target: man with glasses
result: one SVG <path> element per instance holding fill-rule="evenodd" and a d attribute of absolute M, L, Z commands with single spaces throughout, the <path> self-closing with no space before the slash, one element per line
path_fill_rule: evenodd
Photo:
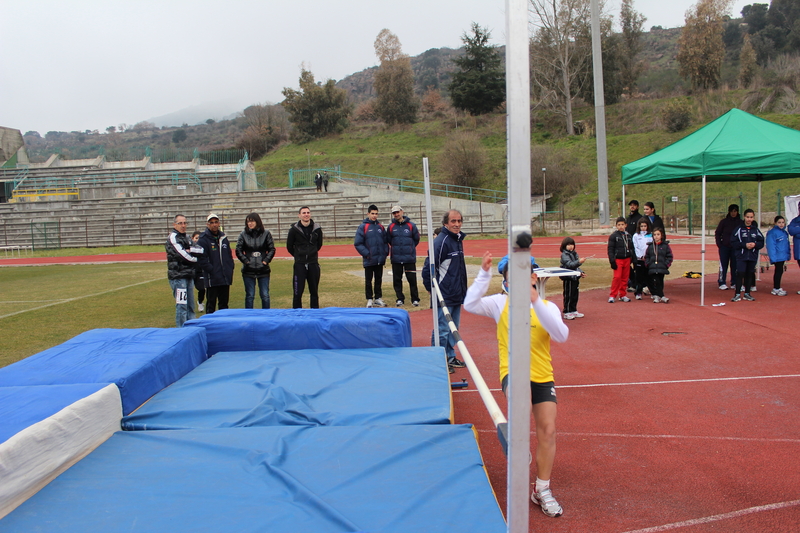
<path fill-rule="evenodd" d="M 456 328 L 459 328 L 461 307 L 464 301 L 467 291 L 467 276 L 463 250 L 463 242 L 465 235 L 460 231 L 463 221 L 462 214 L 457 210 L 449 210 L 442 219 L 443 226 L 433 245 L 433 269 L 437 284 Z M 464 362 L 456 358 L 454 349 L 456 340 L 451 336 L 447 321 L 440 305 L 438 309 L 438 323 L 439 345 L 445 348 L 449 367 L 452 374 L 454 368 L 462 368 L 466 366 Z M 432 291 L 430 257 L 425 262 L 422 274 L 424 286 L 428 291 Z M 430 297 L 436 298 L 435 289 Z M 432 334 L 432 345 L 434 345 L 434 339 Z"/>
<path fill-rule="evenodd" d="M 202 254 L 202 249 L 192 244 L 186 233 L 187 222 L 185 216 L 179 214 L 174 217 L 173 229 L 170 233 L 165 244 L 168 268 L 168 280 L 171 287 L 176 304 L 176 326 L 181 327 L 187 320 L 195 319 L 194 277 L 198 260 L 197 255 Z"/>

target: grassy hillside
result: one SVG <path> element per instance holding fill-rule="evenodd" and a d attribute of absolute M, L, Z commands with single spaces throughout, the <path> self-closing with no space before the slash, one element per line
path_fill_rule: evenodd
<path fill-rule="evenodd" d="M 303 145 L 287 144 L 256 163 L 257 170 L 268 172 L 270 186 L 287 186 L 288 168 L 307 168 L 309 154 L 312 168 L 341 165 L 343 171 L 396 178 L 422 180 L 422 157 L 429 157 L 433 182 L 449 182 L 439 163 L 446 137 L 457 129 L 473 131 L 480 135 L 488 160 L 480 187 L 505 190 L 506 186 L 505 137 L 505 115 L 497 114 L 489 116 L 426 121 L 409 126 L 386 129 L 380 124 L 354 125 L 343 134 L 322 139 Z M 612 216 L 621 210 L 621 166 L 654 152 L 680 139 L 734 107 L 740 107 L 746 96 L 745 91 L 721 91 L 687 98 L 692 110 L 692 124 L 687 130 L 669 134 L 661 123 L 660 110 L 670 99 L 626 101 L 606 108 L 608 137 L 609 189 Z M 535 193 L 542 175 L 538 168 L 548 166 L 548 176 L 560 165 L 569 167 L 568 174 L 585 174 L 584 183 L 576 194 L 564 194 L 550 202 L 549 209 L 557 209 L 563 200 L 567 217 L 590 218 L 597 193 L 595 141 L 593 134 L 594 108 L 584 106 L 576 109 L 576 119 L 587 122 L 587 133 L 570 138 L 563 134 L 562 118 L 548 112 L 536 112 L 532 118 L 533 180 Z M 667 213 L 672 213 L 671 197 L 678 196 L 682 203 L 690 195 L 699 202 L 701 186 L 694 184 L 670 184 L 666 185 L 635 185 L 627 188 L 625 197 L 654 202 L 660 212 L 663 197 Z M 726 203 L 743 193 L 746 207 L 756 207 L 757 189 L 756 183 L 741 182 L 728 184 L 708 184 L 708 195 Z M 800 179 L 765 182 L 762 190 L 764 211 L 776 210 L 777 194 L 795 194 L 800 192 Z M 800 115 L 766 114 L 761 117 L 800 130 Z M 546 165 L 536 158 L 548 158 Z M 558 193 L 548 187 L 548 194 Z"/>

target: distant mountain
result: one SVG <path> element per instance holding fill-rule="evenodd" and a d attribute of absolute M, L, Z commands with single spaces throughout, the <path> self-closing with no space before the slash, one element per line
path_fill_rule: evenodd
<path fill-rule="evenodd" d="M 253 102 L 248 103 L 237 101 L 233 99 L 226 99 L 195 105 L 170 113 L 160 116 L 147 119 L 147 122 L 151 122 L 157 127 L 178 127 L 184 124 L 193 125 L 204 123 L 209 119 L 217 121 L 226 120 L 234 118 L 246 107 Z"/>

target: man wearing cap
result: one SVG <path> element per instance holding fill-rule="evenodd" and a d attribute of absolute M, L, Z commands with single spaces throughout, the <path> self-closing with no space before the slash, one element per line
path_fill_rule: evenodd
<path fill-rule="evenodd" d="M 319 308 L 319 295 L 318 291 L 321 272 L 318 257 L 318 253 L 323 244 L 323 235 L 321 226 L 313 221 L 309 206 L 302 206 L 299 211 L 299 221 L 290 227 L 287 237 L 287 251 L 294 257 L 293 278 L 293 308 L 302 308 L 302 298 L 306 283 L 308 284 L 311 308 Z"/>
<path fill-rule="evenodd" d="M 228 309 L 230 290 L 233 281 L 234 263 L 231 248 L 227 236 L 220 230 L 220 219 L 216 214 L 212 213 L 207 216 L 207 230 L 200 236 L 197 244 L 204 250 L 200 260 L 200 265 L 204 272 L 207 291 L 207 314 L 213 313 L 219 303 L 219 309 Z"/>
<path fill-rule="evenodd" d="M 416 274 L 416 247 L 420 240 L 420 235 L 417 227 L 404 213 L 403 209 L 398 205 L 394 205 L 392 209 L 393 221 L 387 229 L 388 242 L 391 247 L 390 255 L 392 268 L 393 284 L 396 295 L 396 306 L 402 306 L 405 302 L 405 296 L 403 292 L 403 276 L 404 272 L 409 285 L 411 301 L 413 306 L 419 306 L 419 297 Z"/>
<path fill-rule="evenodd" d="M 165 244 L 168 267 L 168 280 L 171 287 L 176 304 L 176 326 L 181 327 L 187 321 L 195 318 L 194 277 L 198 261 L 198 255 L 203 249 L 193 245 L 186 234 L 187 223 L 185 215 L 178 214 L 174 218 L 173 229 L 170 233 Z"/>

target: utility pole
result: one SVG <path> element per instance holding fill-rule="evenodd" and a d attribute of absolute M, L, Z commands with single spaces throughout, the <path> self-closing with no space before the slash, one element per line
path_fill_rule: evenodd
<path fill-rule="evenodd" d="M 607 161 L 605 110 L 603 80 L 600 24 L 598 0 L 591 0 L 591 23 L 594 89 L 596 133 L 596 144 L 598 175 L 598 199 L 599 221 L 601 225 L 609 225 L 608 166 Z"/>

